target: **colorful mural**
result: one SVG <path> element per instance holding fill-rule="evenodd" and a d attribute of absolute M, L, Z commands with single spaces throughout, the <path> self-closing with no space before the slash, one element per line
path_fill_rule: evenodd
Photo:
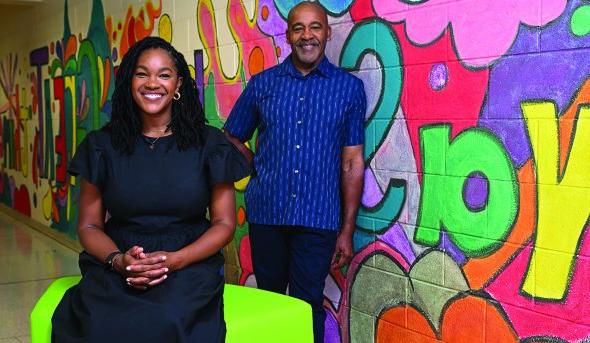
<path fill-rule="evenodd" d="M 329 59 L 363 79 L 368 97 L 365 187 L 354 240 L 355 255 L 349 267 L 333 272 L 325 281 L 326 342 L 576 342 L 590 339 L 590 238 L 590 177 L 590 3 L 586 0 L 461 1 L 449 0 L 318 0 L 328 10 L 334 33 L 327 52 Z M 0 197 L 5 204 L 60 231 L 74 235 L 77 185 L 66 173 L 66 165 L 83 135 L 108 121 L 116 64 L 134 41 L 148 35 L 158 35 L 180 47 L 192 67 L 210 123 L 220 127 L 251 76 L 284 60 L 291 52 L 284 35 L 288 10 L 300 0 L 235 0 L 147 1 L 142 5 L 130 5 L 119 19 L 103 10 L 109 0 L 93 0 L 87 33 L 70 32 L 68 0 L 64 2 L 63 34 L 43 46 L 5 52 L 0 58 L 0 139 Z M 225 251 L 227 279 L 240 284 L 254 284 L 243 193 L 248 179 L 235 184 L 238 191 L 238 233 Z"/>

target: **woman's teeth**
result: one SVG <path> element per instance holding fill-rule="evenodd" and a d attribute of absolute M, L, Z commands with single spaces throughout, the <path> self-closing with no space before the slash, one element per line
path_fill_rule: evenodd
<path fill-rule="evenodd" d="M 162 97 L 162 95 L 160 94 L 145 94 L 143 95 L 149 99 L 158 99 Z"/>

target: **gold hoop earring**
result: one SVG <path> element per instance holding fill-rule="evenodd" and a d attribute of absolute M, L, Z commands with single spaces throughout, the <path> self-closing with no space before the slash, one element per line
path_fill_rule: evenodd
<path fill-rule="evenodd" d="M 176 91 L 173 97 L 174 100 L 179 100 L 181 97 L 181 95 L 179 91 Z"/>

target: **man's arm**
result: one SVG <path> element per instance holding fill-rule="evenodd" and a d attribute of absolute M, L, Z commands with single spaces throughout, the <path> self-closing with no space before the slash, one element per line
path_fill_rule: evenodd
<path fill-rule="evenodd" d="M 229 131 L 225 130 L 224 133 L 228 140 L 233 143 L 240 152 L 245 156 L 247 160 L 251 163 L 254 155 L 252 151 L 239 139 L 231 134 Z"/>
<path fill-rule="evenodd" d="M 258 126 L 259 121 L 258 102 L 258 96 L 257 85 L 258 75 L 255 75 L 248 83 L 244 91 L 237 100 L 227 120 L 224 125 L 224 131 L 225 135 L 238 149 L 246 158 L 250 163 L 253 158 L 253 152 L 243 143 L 250 139 Z"/>
<path fill-rule="evenodd" d="M 342 226 L 337 239 L 334 255 L 332 261 L 332 268 L 337 269 L 349 263 L 353 255 L 352 239 L 356 224 L 356 217 L 362 194 L 364 177 L 364 168 L 363 145 L 356 145 L 354 146 L 347 146 L 343 148 L 341 166 L 341 188 L 343 211 Z"/>

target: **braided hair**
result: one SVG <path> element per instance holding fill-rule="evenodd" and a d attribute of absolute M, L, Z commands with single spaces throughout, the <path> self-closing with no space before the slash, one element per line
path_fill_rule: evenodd
<path fill-rule="evenodd" d="M 179 90 L 181 99 L 173 101 L 171 121 L 168 127 L 174 134 L 179 149 L 184 150 L 192 146 L 199 146 L 203 144 L 206 119 L 199 99 L 195 81 L 191 76 L 184 56 L 180 53 L 170 44 L 161 38 L 149 36 L 135 43 L 124 56 L 118 69 L 115 81 L 115 88 L 112 98 L 112 109 L 110 121 L 104 126 L 110 133 L 114 148 L 130 155 L 134 150 L 136 142 L 142 131 L 142 121 L 138 107 L 132 96 L 131 85 L 138 59 L 143 52 L 149 49 L 162 49 L 170 55 L 176 67 L 178 74 L 183 80 Z"/>

